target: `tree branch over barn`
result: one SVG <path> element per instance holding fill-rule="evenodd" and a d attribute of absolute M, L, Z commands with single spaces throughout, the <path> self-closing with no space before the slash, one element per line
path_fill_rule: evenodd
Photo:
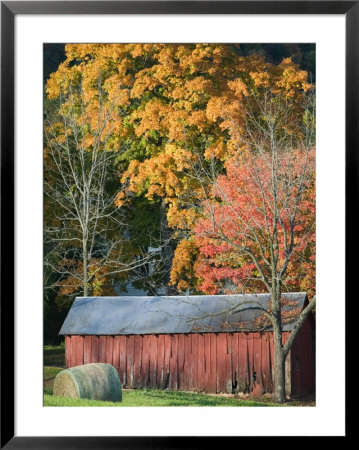
<path fill-rule="evenodd" d="M 203 188 L 204 199 L 201 205 L 202 217 L 193 228 L 191 238 L 199 252 L 194 268 L 198 280 L 197 289 L 212 294 L 220 292 L 267 292 L 271 294 L 271 301 L 263 315 L 274 329 L 275 359 L 276 401 L 285 402 L 284 366 L 286 357 L 300 328 L 315 306 L 315 297 L 300 315 L 292 336 L 284 346 L 282 339 L 282 327 L 285 320 L 282 293 L 294 288 L 307 287 L 308 292 L 315 292 L 315 139 L 313 94 L 303 95 L 301 104 L 291 97 L 265 88 L 254 90 L 245 103 L 246 111 L 243 123 L 234 122 L 231 115 L 223 118 L 229 122 L 233 145 L 237 151 L 225 163 L 225 173 L 219 173 L 214 160 L 208 169 L 198 160 L 193 165 L 195 176 Z"/>

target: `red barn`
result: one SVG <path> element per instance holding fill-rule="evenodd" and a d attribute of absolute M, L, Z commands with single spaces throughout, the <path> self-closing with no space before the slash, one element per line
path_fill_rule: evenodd
<path fill-rule="evenodd" d="M 266 307 L 270 298 L 268 294 L 249 295 L 145 297 L 102 297 L 76 298 L 60 331 L 60 335 L 65 335 L 66 368 L 93 362 L 103 362 L 112 364 L 118 372 L 124 388 L 148 388 L 230 393 L 242 392 L 254 394 L 273 393 L 273 361 L 274 355 L 273 334 L 270 328 L 261 322 L 260 311 L 250 308 L 252 301 Z M 304 324 L 287 358 L 286 371 L 286 386 L 288 395 L 301 395 L 314 392 L 315 385 L 314 366 L 314 320 L 310 316 Z M 305 293 L 288 293 L 283 296 L 289 302 L 285 309 L 299 311 L 305 307 L 308 301 Z M 296 322 L 292 321 L 283 325 L 283 340 L 286 341 Z"/>

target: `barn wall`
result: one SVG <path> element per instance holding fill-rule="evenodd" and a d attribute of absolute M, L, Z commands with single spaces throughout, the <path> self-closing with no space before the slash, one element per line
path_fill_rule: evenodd
<path fill-rule="evenodd" d="M 92 362 L 106 362 L 113 365 L 119 373 L 123 388 L 148 388 L 188 390 L 218 393 L 246 392 L 255 395 L 260 395 L 267 392 L 273 392 L 273 369 L 274 353 L 272 332 L 265 333 L 219 333 L 156 335 L 98 336 L 66 336 L 66 367 Z M 288 333 L 283 333 L 286 341 Z"/>
<path fill-rule="evenodd" d="M 291 352 L 291 366 L 292 388 L 292 394 L 296 396 L 300 396 L 304 394 L 315 392 L 315 370 L 314 351 L 313 326 L 311 320 L 306 320 L 298 334 L 292 349 Z"/>
<path fill-rule="evenodd" d="M 270 333 L 206 333 L 200 334 L 151 335 L 107 336 L 66 336 L 66 367 L 71 367 L 92 362 L 106 362 L 112 364 L 119 373 L 124 388 L 146 388 L 172 389 L 215 392 L 249 392 L 259 395 L 266 392 L 271 392 L 273 387 L 272 371 L 273 353 L 273 342 Z"/>

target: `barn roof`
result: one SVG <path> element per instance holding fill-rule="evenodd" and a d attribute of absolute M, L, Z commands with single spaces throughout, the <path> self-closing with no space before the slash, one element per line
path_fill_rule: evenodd
<path fill-rule="evenodd" d="M 266 329 L 262 311 L 252 308 L 259 307 L 266 308 L 270 298 L 270 294 L 258 294 L 254 295 L 172 296 L 150 297 L 146 296 L 102 297 L 78 297 L 73 304 L 60 331 L 59 335 L 117 335 L 140 334 L 166 334 L 208 332 L 241 331 L 256 331 Z M 283 326 L 283 331 L 290 331 L 295 323 L 295 315 L 303 309 L 306 299 L 306 293 L 287 293 L 283 295 L 287 303 L 284 308 L 289 316 Z"/>

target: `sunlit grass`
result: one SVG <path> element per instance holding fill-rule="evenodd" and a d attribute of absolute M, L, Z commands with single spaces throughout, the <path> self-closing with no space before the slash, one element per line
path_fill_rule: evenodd
<path fill-rule="evenodd" d="M 260 401 L 221 396 L 212 395 L 200 393 L 163 390 L 149 390 L 145 389 L 131 390 L 123 390 L 123 397 L 122 402 L 118 403 L 83 399 L 76 399 L 53 396 L 53 387 L 55 376 L 63 369 L 54 367 L 44 367 L 44 406 L 102 406 L 115 407 L 129 406 L 133 407 L 137 406 L 141 407 L 146 406 L 221 406 L 279 406 L 267 401 Z"/>
<path fill-rule="evenodd" d="M 119 407 L 134 407 L 157 406 L 161 407 L 176 406 L 188 406 L 197 407 L 202 406 L 206 407 L 213 406 L 243 406 L 247 407 L 252 406 L 280 406 L 275 404 L 267 402 L 224 397 L 198 393 L 174 391 L 150 390 L 124 390 L 122 403 L 109 402 L 81 399 L 75 399 L 60 397 L 56 397 L 48 394 L 44 396 L 44 406 L 96 406 Z"/>

